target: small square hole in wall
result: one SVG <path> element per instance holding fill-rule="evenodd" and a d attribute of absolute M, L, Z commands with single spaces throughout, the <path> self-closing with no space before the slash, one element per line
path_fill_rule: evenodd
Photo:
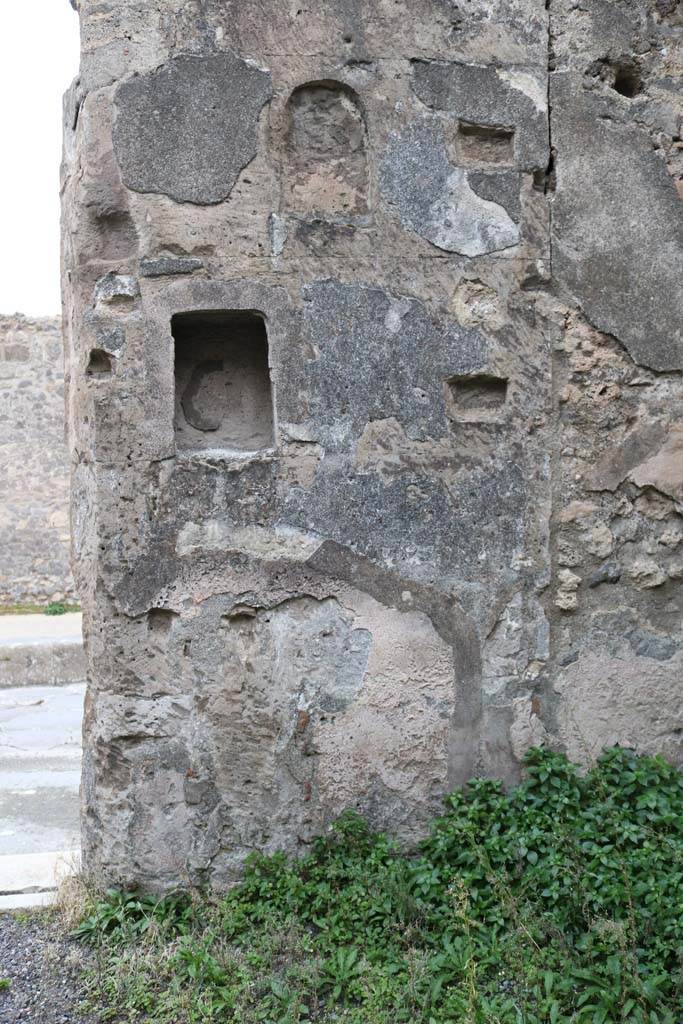
<path fill-rule="evenodd" d="M 458 162 L 475 166 L 510 165 L 514 163 L 514 129 L 502 127 L 498 127 L 459 122 L 456 138 L 456 154 Z"/>
<path fill-rule="evenodd" d="M 506 378 L 491 375 L 481 374 L 469 376 L 456 376 L 444 382 L 444 393 L 447 415 L 453 420 L 471 421 L 490 420 L 498 418 L 506 402 L 508 382 Z"/>
<path fill-rule="evenodd" d="M 91 349 L 86 368 L 86 376 L 93 378 L 101 378 L 111 375 L 112 371 L 112 359 L 109 353 L 101 349 Z"/>
<path fill-rule="evenodd" d="M 248 452 L 272 447 L 274 443 L 273 401 L 268 358 L 268 340 L 264 318 L 256 312 L 234 311 L 209 311 L 177 314 L 172 319 L 172 332 L 175 344 L 175 437 L 178 450 L 199 452 L 213 449 Z"/>

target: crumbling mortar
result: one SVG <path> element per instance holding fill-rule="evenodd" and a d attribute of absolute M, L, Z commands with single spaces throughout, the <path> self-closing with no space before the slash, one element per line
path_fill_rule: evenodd
<path fill-rule="evenodd" d="M 590 327 L 598 333 L 616 344 L 624 355 L 624 357 L 632 363 L 634 367 L 639 367 L 654 375 L 657 378 L 666 378 L 670 377 L 674 379 L 680 378 L 683 379 L 683 366 L 679 369 L 675 368 L 660 369 L 652 366 L 644 362 L 639 362 L 635 359 L 622 340 L 617 336 L 606 331 L 595 324 L 585 310 L 580 302 L 575 300 L 575 312 L 579 313 Z"/>

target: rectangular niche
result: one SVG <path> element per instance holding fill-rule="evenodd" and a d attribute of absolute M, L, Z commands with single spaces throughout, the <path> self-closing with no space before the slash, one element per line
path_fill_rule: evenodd
<path fill-rule="evenodd" d="M 503 410 L 506 403 L 508 383 L 507 379 L 487 374 L 456 376 L 446 381 L 444 385 L 447 416 L 454 420 L 461 420 L 473 422 L 497 419 Z"/>
<path fill-rule="evenodd" d="M 481 166 L 489 166 L 510 165 L 514 163 L 514 129 L 460 122 L 456 139 L 456 146 L 457 156 L 460 163 Z"/>
<path fill-rule="evenodd" d="M 259 313 L 248 311 L 202 311 L 177 314 L 172 317 L 171 325 L 175 346 L 175 438 L 178 451 L 199 452 L 210 450 L 250 452 L 272 447 L 274 443 L 273 401 L 268 358 L 268 341 L 264 319 Z"/>

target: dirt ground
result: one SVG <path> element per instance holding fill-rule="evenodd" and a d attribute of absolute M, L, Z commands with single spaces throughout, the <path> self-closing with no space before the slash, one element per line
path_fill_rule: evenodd
<path fill-rule="evenodd" d="M 0 913 L 0 1024 L 100 1024 L 100 1017 L 80 1012 L 79 1007 L 86 996 L 81 978 L 83 968 L 87 966 L 91 955 L 85 946 L 69 938 L 54 911 L 32 911 L 28 912 Z M 10 984 L 5 988 L 2 979 L 7 979 Z"/>

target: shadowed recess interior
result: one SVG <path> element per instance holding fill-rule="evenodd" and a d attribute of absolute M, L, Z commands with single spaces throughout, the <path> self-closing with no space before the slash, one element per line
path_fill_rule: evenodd
<path fill-rule="evenodd" d="M 209 450 L 254 451 L 272 446 L 274 442 L 273 408 L 268 359 L 268 341 L 264 319 L 259 313 L 240 311 L 178 313 L 172 319 L 172 332 L 175 344 L 175 433 L 177 449 L 181 451 L 205 451 Z"/>
<path fill-rule="evenodd" d="M 507 396 L 508 382 L 506 378 L 485 374 L 452 377 L 445 382 L 446 414 L 452 419 L 478 420 L 496 417 L 503 409 Z"/>
<path fill-rule="evenodd" d="M 495 164 L 513 165 L 514 161 L 514 137 L 515 133 L 513 128 L 499 127 L 460 122 L 456 139 L 456 151 L 458 162 L 465 164 L 484 165 Z"/>

